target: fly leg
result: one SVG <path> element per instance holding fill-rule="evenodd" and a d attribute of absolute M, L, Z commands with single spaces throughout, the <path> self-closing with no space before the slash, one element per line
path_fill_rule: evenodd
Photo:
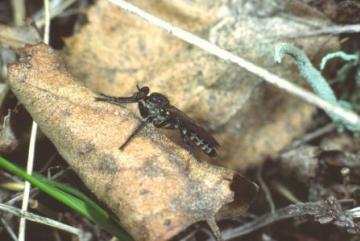
<path fill-rule="evenodd" d="M 133 137 L 137 135 L 147 124 L 151 122 L 150 118 L 146 119 L 146 120 L 141 122 L 138 126 L 127 139 L 119 148 L 121 150 L 123 150 Z"/>

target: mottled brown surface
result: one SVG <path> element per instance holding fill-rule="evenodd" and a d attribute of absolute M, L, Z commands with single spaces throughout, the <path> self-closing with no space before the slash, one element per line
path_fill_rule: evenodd
<path fill-rule="evenodd" d="M 186 44 L 167 33 L 118 8 L 107 1 L 98 1 L 87 13 L 89 23 L 78 33 L 66 41 L 67 45 L 65 52 L 70 71 L 91 89 L 111 95 L 128 96 L 134 93 L 136 84 L 149 86 L 151 90 L 166 94 L 174 105 L 212 130 L 222 147 L 218 163 L 242 169 L 258 164 L 267 157 L 274 157 L 295 137 L 301 135 L 311 119 L 315 109 L 302 101 L 260 80 L 256 76 L 207 54 L 203 51 Z M 293 62 L 286 61 L 281 65 L 275 65 L 273 59 L 273 48 L 277 42 L 273 37 L 288 31 L 305 31 L 309 29 L 307 25 L 293 21 L 279 14 L 273 14 L 271 1 L 257 6 L 254 1 L 227 1 L 228 6 L 221 6 L 219 1 L 179 1 L 162 0 L 155 3 L 151 1 L 131 1 L 136 5 L 159 17 L 211 41 L 285 78 L 302 83 Z M 338 47 L 335 38 L 320 38 L 302 39 L 297 41 L 311 57 Z M 127 106 L 137 114 L 137 109 Z M 270 12 L 262 12 L 262 7 Z"/>
<path fill-rule="evenodd" d="M 9 67 L 9 81 L 12 90 L 30 113 L 41 129 L 54 144 L 60 153 L 94 193 L 112 209 L 126 229 L 138 240 L 148 240 L 153 241 L 166 240 L 196 221 L 212 218 L 221 207 L 233 200 L 234 195 L 229 186 L 234 172 L 203 162 L 199 163 L 185 150 L 174 143 L 150 126 L 138 135 L 124 151 L 117 149 L 140 121 L 128 109 L 94 101 L 95 94 L 77 82 L 67 71 L 55 51 L 44 44 L 23 48 L 20 62 Z M 251 197 L 245 193 L 241 193 L 243 201 Z"/>

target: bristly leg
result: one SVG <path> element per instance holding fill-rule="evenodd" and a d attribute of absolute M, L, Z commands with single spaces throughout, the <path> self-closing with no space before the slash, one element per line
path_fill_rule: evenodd
<path fill-rule="evenodd" d="M 121 150 L 123 150 L 133 137 L 135 137 L 149 122 L 150 124 L 150 120 L 148 119 L 146 120 L 141 122 L 137 127 L 127 139 L 119 148 Z"/>

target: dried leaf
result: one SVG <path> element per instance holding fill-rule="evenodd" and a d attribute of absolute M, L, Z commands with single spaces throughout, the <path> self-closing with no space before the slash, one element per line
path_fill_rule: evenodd
<path fill-rule="evenodd" d="M 54 51 L 43 44 L 33 46 L 29 46 L 22 50 L 20 63 L 9 66 L 9 82 L 12 90 L 30 113 L 41 129 L 55 145 L 59 152 L 63 156 L 91 190 L 114 211 L 124 226 L 136 240 L 166 240 L 194 222 L 208 219 L 212 220 L 219 209 L 226 204 L 233 201 L 234 195 L 230 188 L 233 171 L 211 165 L 205 162 L 198 162 L 185 150 L 160 133 L 153 126 L 146 127 L 122 152 L 118 148 L 137 125 L 139 121 L 128 109 L 94 101 L 95 94 L 74 80 L 66 70 L 63 62 Z M 250 198 L 244 192 L 244 199 Z"/>

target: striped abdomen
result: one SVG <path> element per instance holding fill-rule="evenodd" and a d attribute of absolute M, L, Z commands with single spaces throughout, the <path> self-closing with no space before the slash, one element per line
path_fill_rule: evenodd
<path fill-rule="evenodd" d="M 181 134 L 185 139 L 190 141 L 196 145 L 198 147 L 206 154 L 213 157 L 216 156 L 216 152 L 214 147 L 209 143 L 207 142 L 205 138 L 201 138 L 197 133 L 193 132 L 190 131 L 185 128 L 181 128 L 183 129 L 179 129 L 181 133 Z"/>

